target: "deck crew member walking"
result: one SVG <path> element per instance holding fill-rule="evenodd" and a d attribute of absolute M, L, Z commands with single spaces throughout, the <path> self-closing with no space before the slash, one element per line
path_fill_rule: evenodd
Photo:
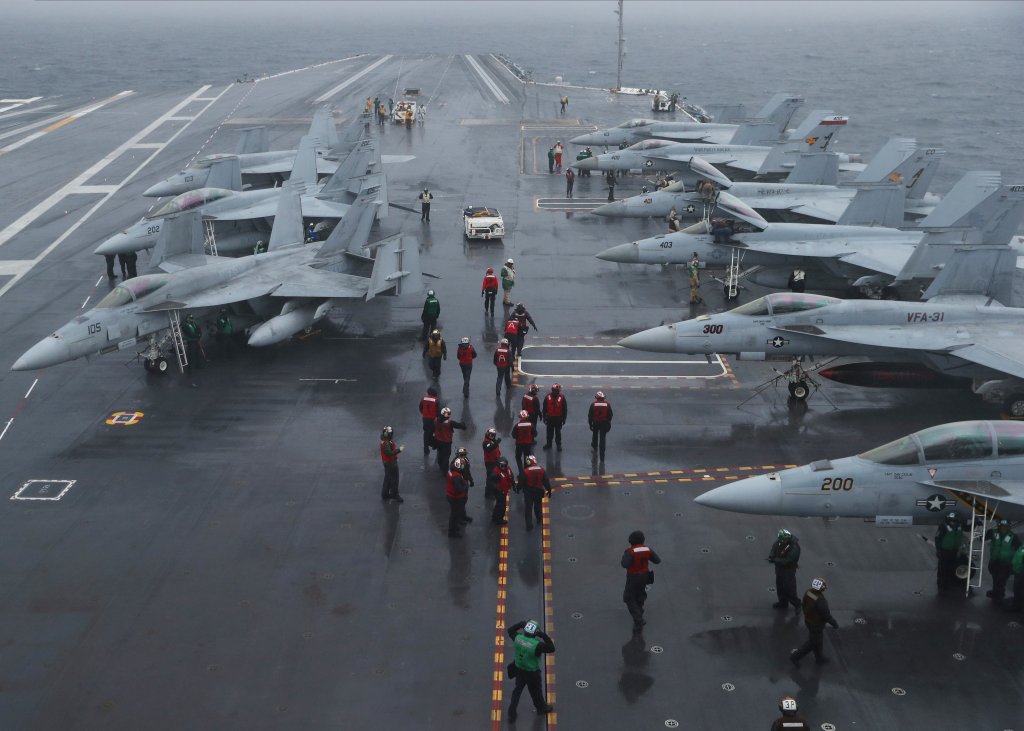
<path fill-rule="evenodd" d="M 653 583 L 653 572 L 650 568 L 649 563 L 660 564 L 661 559 L 651 548 L 645 545 L 645 534 L 641 531 L 634 531 L 628 537 L 629 547 L 624 552 L 620 562 L 621 566 L 626 569 L 626 581 L 623 593 L 623 600 L 634 622 L 634 631 L 639 631 L 646 622 L 643 617 L 648 585 Z"/>

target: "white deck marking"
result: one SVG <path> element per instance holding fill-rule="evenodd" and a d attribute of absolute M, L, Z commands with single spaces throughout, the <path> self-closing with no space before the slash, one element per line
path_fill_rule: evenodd
<path fill-rule="evenodd" d="M 59 501 L 71 488 L 78 480 L 27 480 L 10 499 L 13 500 L 34 500 Z M 38 495 L 29 497 L 21 494 L 27 490 L 38 490 Z M 55 487 L 59 487 L 60 491 L 55 495 L 49 495 L 51 485 Z M 34 487 L 38 483 L 43 483 L 41 487 Z"/>
<path fill-rule="evenodd" d="M 39 138 L 104 106 L 134 93 L 130 90 L 126 90 L 106 99 L 57 118 L 57 120 L 42 129 L 0 149 L 0 155 L 15 150 Z M 28 127 L 15 131 L 19 133 Z"/>
<path fill-rule="evenodd" d="M 0 432 L 0 440 L 2 440 L 6 434 L 15 419 L 11 418 L 6 424 L 2 432 Z"/>
<path fill-rule="evenodd" d="M 36 378 L 31 385 L 23 398 L 28 399 L 33 390 L 37 384 L 39 380 L 40 379 Z"/>
<path fill-rule="evenodd" d="M 591 359 L 586 357 L 575 359 L 533 359 L 525 352 L 532 349 L 574 349 L 578 350 L 611 349 L 622 351 L 627 350 L 617 345 L 583 345 L 539 344 L 525 346 L 519 360 L 519 371 L 522 376 L 552 378 L 654 380 L 705 380 L 716 379 L 728 376 L 728 370 L 720 356 L 715 355 L 713 360 L 700 359 L 696 360 L 643 360 Z M 535 373 L 528 370 L 533 363 L 555 363 L 634 365 L 642 367 L 649 365 L 677 365 L 681 366 L 696 365 L 718 366 L 718 372 L 702 375 L 697 374 L 659 375 L 646 375 L 638 373 L 616 374 L 597 373 L 593 374 L 549 373 Z"/>
<path fill-rule="evenodd" d="M 160 142 L 158 143 L 140 143 L 133 145 L 131 149 L 160 149 L 168 143 L 164 142 Z"/>
<path fill-rule="evenodd" d="M 99 287 L 100 284 L 103 280 L 103 276 L 101 275 L 98 279 L 94 287 Z"/>
<path fill-rule="evenodd" d="M 0 276 L 8 276 L 12 275 L 17 276 L 25 272 L 34 265 L 33 260 L 4 260 L 0 262 Z"/>
<path fill-rule="evenodd" d="M 82 185 L 68 191 L 67 194 L 107 194 L 115 192 L 120 187 L 116 185 Z"/>
<path fill-rule="evenodd" d="M 394 57 L 390 53 L 347 79 L 325 93 L 315 99 L 315 103 L 320 103 L 325 101 L 333 96 L 387 61 Z"/>
<path fill-rule="evenodd" d="M 84 309 L 86 305 L 91 298 L 91 294 L 90 296 L 87 296 L 80 308 L 80 309 Z"/>
<path fill-rule="evenodd" d="M 505 104 L 509 104 L 509 98 L 503 93 L 494 80 L 490 77 L 476 60 L 470 54 L 463 55 L 470 65 L 494 95 L 499 102 Z"/>
<path fill-rule="evenodd" d="M 31 97 L 33 98 L 20 99 L 8 98 L 0 99 L 0 104 L 6 104 L 9 106 L 0 107 L 0 113 L 21 107 L 27 104 L 30 104 L 43 98 L 42 96 Z M 38 110 L 30 110 L 34 112 Z"/>
<path fill-rule="evenodd" d="M 47 211 L 59 200 L 84 185 L 105 167 L 115 160 L 126 150 L 136 145 L 169 117 L 173 116 L 212 87 L 205 85 L 176 105 L 169 111 L 155 120 L 57 191 L 0 231 L 0 246 L 4 245 Z M 107 193 L 81 217 L 42 251 L 29 266 L 17 274 L 0 289 L 0 297 L 6 294 L 26 273 L 43 259 L 84 223 L 118 190 L 133 179 L 164 147 L 171 142 L 188 127 L 189 123 L 179 128 L 160 148 L 155 150 L 148 156 L 117 185 L 111 186 L 111 190 Z M 234 85 L 229 83 L 215 99 L 219 99 Z M 214 102 L 209 102 L 196 116 L 202 115 Z"/>

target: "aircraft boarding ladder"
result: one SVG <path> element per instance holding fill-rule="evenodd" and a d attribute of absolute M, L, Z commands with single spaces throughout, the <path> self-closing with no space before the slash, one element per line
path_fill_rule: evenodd
<path fill-rule="evenodd" d="M 215 234 L 214 220 L 204 220 L 204 227 L 205 231 L 204 246 L 208 253 L 213 256 L 218 256 Z"/>
<path fill-rule="evenodd" d="M 723 284 L 725 297 L 727 301 L 732 301 L 736 299 L 738 295 L 742 256 L 741 250 L 735 247 L 731 247 L 730 262 L 728 266 Z"/>
<path fill-rule="evenodd" d="M 980 588 L 983 581 L 984 538 L 987 531 L 988 507 L 988 499 L 975 497 L 971 501 L 972 512 L 970 526 L 970 537 L 968 547 L 968 553 L 967 574 L 965 578 L 965 596 L 970 595 L 972 588 Z"/>
<path fill-rule="evenodd" d="M 180 311 L 176 309 L 168 311 L 169 323 L 169 327 L 171 334 L 171 340 L 178 362 L 180 371 L 184 374 L 184 369 L 188 364 L 187 353 L 183 338 L 180 321 Z"/>

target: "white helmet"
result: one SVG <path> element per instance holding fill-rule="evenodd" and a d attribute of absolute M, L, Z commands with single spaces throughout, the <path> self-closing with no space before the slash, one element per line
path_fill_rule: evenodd
<path fill-rule="evenodd" d="M 507 338 L 503 338 L 500 342 L 501 347 L 502 346 L 508 346 L 509 342 Z"/>
<path fill-rule="evenodd" d="M 526 464 L 529 465 L 536 465 L 537 463 L 537 459 L 535 455 L 528 455 L 526 458 Z"/>
<path fill-rule="evenodd" d="M 390 439 L 393 435 L 393 428 L 390 426 L 385 426 L 382 431 L 382 439 Z"/>
<path fill-rule="evenodd" d="M 497 433 L 496 428 L 492 427 L 487 429 L 485 433 L 485 437 L 492 438 L 496 437 Z"/>
<path fill-rule="evenodd" d="M 451 409 L 447 407 L 445 407 L 441 409 L 440 415 L 445 418 L 449 418 L 451 415 Z"/>
<path fill-rule="evenodd" d="M 514 265 L 514 262 L 512 258 L 508 258 L 505 263 L 507 264 L 505 265 Z"/>
<path fill-rule="evenodd" d="M 436 295 L 435 294 L 434 290 L 430 289 L 429 291 L 428 289 L 427 295 L 428 297 L 432 297 Z"/>
<path fill-rule="evenodd" d="M 597 391 L 595 395 L 595 399 L 598 400 L 604 400 L 605 398 L 605 394 L 601 391 Z"/>
<path fill-rule="evenodd" d="M 824 579 L 820 578 L 814 578 L 811 583 L 811 589 L 816 591 L 820 591 L 826 589 L 826 583 Z"/>
<path fill-rule="evenodd" d="M 521 410 L 519 414 L 520 418 L 525 419 L 529 417 L 529 413 L 525 410 Z"/>
<path fill-rule="evenodd" d="M 470 343 L 470 339 L 467 335 L 467 337 L 462 337 L 461 339 L 461 343 L 464 344 L 468 344 Z"/>
<path fill-rule="evenodd" d="M 456 452 L 457 457 L 464 458 L 468 455 L 468 450 L 464 447 L 459 447 Z"/>
<path fill-rule="evenodd" d="M 781 700 L 779 706 L 780 710 L 785 713 L 787 712 L 794 713 L 798 711 L 798 707 L 796 699 L 791 696 L 784 696 Z"/>

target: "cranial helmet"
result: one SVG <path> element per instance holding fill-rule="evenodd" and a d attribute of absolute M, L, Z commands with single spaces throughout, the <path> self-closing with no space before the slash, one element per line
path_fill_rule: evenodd
<path fill-rule="evenodd" d="M 486 430 L 485 435 L 486 437 L 493 438 L 497 436 L 497 432 L 495 428 L 491 427 Z"/>
<path fill-rule="evenodd" d="M 557 383 L 556 383 L 552 385 L 551 390 L 554 392 L 559 392 L 561 389 L 561 385 Z"/>
<path fill-rule="evenodd" d="M 494 270 L 493 271 L 493 267 L 487 267 L 486 272 L 486 274 L 493 274 Z"/>
<path fill-rule="evenodd" d="M 811 583 L 811 588 L 816 591 L 820 591 L 825 589 L 827 585 L 824 579 L 820 578 L 814 578 Z"/>
<path fill-rule="evenodd" d="M 602 391 L 598 391 L 595 395 L 595 399 L 599 400 L 603 400 L 605 399 L 605 395 Z"/>
<path fill-rule="evenodd" d="M 393 435 L 393 428 L 390 426 L 385 426 L 382 431 L 382 438 L 386 439 L 390 439 Z"/>
<path fill-rule="evenodd" d="M 526 634 L 530 636 L 536 635 L 539 628 L 539 623 L 535 620 L 529 620 L 525 625 L 523 629 Z"/>
<path fill-rule="evenodd" d="M 521 410 L 519 414 L 520 418 L 525 419 L 529 417 L 529 413 L 525 410 Z"/>
<path fill-rule="evenodd" d="M 782 529 L 778 531 L 777 536 L 779 540 L 789 540 L 792 536 L 791 532 L 786 529 Z"/>
<path fill-rule="evenodd" d="M 507 264 L 505 265 L 514 265 L 514 262 L 512 258 L 508 258 L 505 263 Z"/>
<path fill-rule="evenodd" d="M 641 531 L 633 531 L 628 538 L 630 545 L 636 545 L 643 544 L 645 540 L 645 534 Z"/>
<path fill-rule="evenodd" d="M 441 409 L 440 415 L 444 418 L 449 418 L 451 415 L 451 409 L 447 407 L 445 407 Z"/>
<path fill-rule="evenodd" d="M 464 344 L 469 344 L 470 342 L 470 338 L 465 336 L 461 338 L 461 343 Z"/>
<path fill-rule="evenodd" d="M 497 462 L 499 466 L 503 468 L 508 466 L 508 461 L 506 457 L 500 457 Z"/>
<path fill-rule="evenodd" d="M 528 455 L 526 458 L 526 464 L 529 465 L 536 465 L 537 463 L 537 459 L 535 455 Z"/>
<path fill-rule="evenodd" d="M 438 329 L 433 329 L 431 333 L 431 337 L 440 337 L 440 330 Z"/>
<path fill-rule="evenodd" d="M 796 713 L 798 709 L 798 705 L 794 697 L 788 696 L 784 696 L 779 703 L 780 710 L 785 714 L 790 713 Z"/>
<path fill-rule="evenodd" d="M 508 346 L 509 342 L 507 338 L 503 338 L 500 342 L 501 347 L 502 346 Z"/>
<path fill-rule="evenodd" d="M 533 394 L 537 393 L 539 389 L 538 385 L 534 383 L 530 385 L 529 390 L 528 388 L 529 393 Z"/>
<path fill-rule="evenodd" d="M 467 449 L 464 447 L 459 447 L 456 452 L 457 457 L 466 457 L 468 453 Z"/>
<path fill-rule="evenodd" d="M 432 297 L 436 295 L 435 294 L 434 290 L 430 289 L 432 290 L 428 290 L 427 295 L 428 297 Z"/>

